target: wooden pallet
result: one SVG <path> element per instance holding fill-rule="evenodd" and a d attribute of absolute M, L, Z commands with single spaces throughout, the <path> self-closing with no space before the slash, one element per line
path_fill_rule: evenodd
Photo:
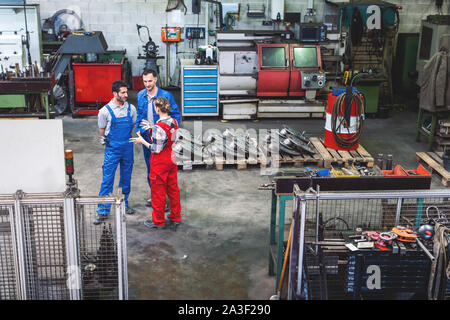
<path fill-rule="evenodd" d="M 231 159 L 227 159 L 223 157 L 217 157 L 215 160 L 215 166 L 216 170 L 221 171 L 226 167 L 232 167 L 237 169 L 238 170 L 243 170 L 247 169 L 250 165 L 262 167 L 260 165 L 259 158 L 257 157 L 243 158 L 235 159 L 237 158 Z"/>
<path fill-rule="evenodd" d="M 319 153 L 323 160 L 323 167 L 327 168 L 331 168 L 331 163 L 341 161 L 347 165 L 348 165 L 350 160 L 353 162 L 359 162 L 369 167 L 374 167 L 374 158 L 366 151 L 364 147 L 360 144 L 356 150 L 345 151 L 339 150 L 335 150 L 328 148 L 324 145 L 323 139 L 313 137 L 309 139 Z"/>
<path fill-rule="evenodd" d="M 425 168 L 441 177 L 441 181 L 444 186 L 447 187 L 450 181 L 450 172 L 443 167 L 442 152 L 416 152 L 416 158 L 417 162 L 425 166 Z"/>
<path fill-rule="evenodd" d="M 292 166 L 297 168 L 300 167 L 304 167 L 310 165 L 321 167 L 323 166 L 323 160 L 317 152 L 313 155 L 307 155 L 293 156 L 284 154 L 274 155 L 269 158 L 273 161 L 272 162 L 278 163 L 278 167 Z"/>
<path fill-rule="evenodd" d="M 272 155 L 262 146 L 258 146 L 258 154 L 248 158 L 236 157 L 232 159 L 228 158 L 223 154 L 217 154 L 208 159 L 193 161 L 181 161 L 176 164 L 184 170 L 191 170 L 195 168 L 205 168 L 210 169 L 214 167 L 221 172 L 225 167 L 232 167 L 240 170 L 244 170 L 251 166 L 262 168 L 266 168 L 270 165 L 273 167 L 304 167 L 309 166 L 330 168 L 333 162 L 341 161 L 347 165 L 351 161 L 355 162 L 357 161 L 369 167 L 373 167 L 374 163 L 374 158 L 360 145 L 356 150 L 348 151 L 339 151 L 330 149 L 325 147 L 322 139 L 315 137 L 310 138 L 311 145 L 316 149 L 316 153 L 312 155 L 306 154 L 298 156 L 293 156 L 282 153 L 276 155 Z"/>

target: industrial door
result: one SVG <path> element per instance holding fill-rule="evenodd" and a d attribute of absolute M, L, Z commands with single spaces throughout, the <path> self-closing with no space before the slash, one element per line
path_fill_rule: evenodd
<path fill-rule="evenodd" d="M 290 71 L 289 68 L 289 49 L 287 44 L 258 44 L 258 58 L 259 56 L 258 67 L 259 72 L 258 75 L 257 96 L 270 96 L 274 97 L 281 96 L 288 96 L 289 76 Z"/>
<path fill-rule="evenodd" d="M 295 44 L 289 44 L 290 62 L 290 71 L 289 96 L 297 96 L 301 97 L 305 96 L 306 91 L 302 89 L 301 76 L 301 71 L 311 71 L 318 72 L 322 67 L 321 63 L 320 46 L 311 45 Z"/>

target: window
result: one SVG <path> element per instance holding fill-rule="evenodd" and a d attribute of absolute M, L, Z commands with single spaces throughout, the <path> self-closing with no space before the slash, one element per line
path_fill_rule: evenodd
<path fill-rule="evenodd" d="M 294 66 L 298 68 L 318 67 L 317 54 L 317 52 L 316 47 L 295 47 L 294 50 Z"/>
<path fill-rule="evenodd" d="M 286 59 L 285 48 L 283 47 L 262 47 L 262 66 L 265 67 L 286 67 Z"/>

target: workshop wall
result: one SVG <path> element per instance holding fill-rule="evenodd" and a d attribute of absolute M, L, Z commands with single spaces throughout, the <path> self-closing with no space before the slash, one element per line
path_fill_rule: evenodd
<path fill-rule="evenodd" d="M 208 19 L 204 9 L 208 6 L 210 13 L 217 7 L 212 4 L 203 3 L 200 16 L 192 14 L 192 0 L 185 0 L 187 11 L 184 16 L 184 7 L 166 14 L 167 0 L 89 0 L 71 1 L 49 0 L 28 0 L 28 3 L 36 3 L 40 4 L 41 19 L 50 18 L 58 9 L 71 9 L 79 13 L 87 30 L 96 31 L 102 31 L 108 43 L 109 50 L 127 50 L 127 55 L 132 64 L 133 75 L 139 74 L 142 69 L 145 60 L 137 60 L 139 49 L 142 54 L 142 47 L 144 43 L 140 41 L 137 33 L 136 24 L 146 25 L 150 28 L 151 36 L 159 47 L 159 55 L 166 56 L 165 44 L 161 40 L 161 27 L 166 25 L 173 26 L 203 26 Z M 399 0 L 393 3 L 403 6 L 400 15 L 401 23 L 400 32 L 419 32 L 420 20 L 431 14 L 437 14 L 433 0 Z M 234 29 L 272 29 L 276 26 L 262 26 L 262 18 L 247 18 L 247 4 L 251 7 L 260 7 L 264 4 L 266 8 L 266 16 L 269 16 L 270 8 L 270 2 L 275 0 L 226 0 L 221 3 L 241 3 L 239 22 L 235 21 Z M 189 48 L 188 41 L 177 45 L 170 45 L 170 57 L 171 75 L 175 68 L 177 50 L 181 58 L 193 58 L 194 48 Z M 306 11 L 307 0 L 285 0 L 285 12 L 302 12 L 302 17 Z M 316 21 L 322 21 L 324 12 L 330 12 L 330 7 L 325 2 L 315 0 L 314 5 L 317 12 Z M 444 9 L 444 14 L 450 14 L 450 3 L 446 2 Z M 147 41 L 146 31 L 141 29 L 142 40 Z M 165 74 L 164 65 L 161 68 L 161 77 Z M 216 23 L 214 18 L 214 22 L 210 24 L 210 28 L 215 28 Z M 214 41 L 214 37 L 210 37 L 210 43 Z M 163 64 L 165 60 L 160 60 L 159 64 Z M 345 2 L 340 0 L 335 2 Z"/>

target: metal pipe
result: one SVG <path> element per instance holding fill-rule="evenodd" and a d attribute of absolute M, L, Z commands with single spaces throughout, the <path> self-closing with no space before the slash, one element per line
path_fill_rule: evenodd
<path fill-rule="evenodd" d="M 433 260 L 434 262 L 435 258 L 428 250 L 421 241 L 417 238 L 416 237 L 416 241 L 417 243 L 420 247 L 431 260 L 432 262 Z"/>
<path fill-rule="evenodd" d="M 66 241 L 65 241 L 68 277 L 67 284 L 69 290 L 70 300 L 80 300 L 81 298 L 80 292 L 81 286 L 81 279 L 80 264 L 78 260 L 79 255 L 78 255 L 75 218 L 75 213 L 74 198 L 69 197 L 64 199 L 64 229 Z"/>
<path fill-rule="evenodd" d="M 399 191 L 386 192 L 372 193 L 374 192 L 360 193 L 354 193 L 350 192 L 342 193 L 326 193 L 322 192 L 319 197 L 323 200 L 331 200 L 354 199 L 386 199 L 401 198 L 405 199 L 426 198 L 440 198 L 438 197 L 449 198 L 450 196 L 450 190 L 444 189 L 435 189 L 433 190 L 407 191 L 397 192 Z M 316 200 L 317 195 L 310 193 L 306 193 L 303 191 L 297 192 L 293 191 L 295 195 L 305 200 Z"/>
<path fill-rule="evenodd" d="M 319 242 L 319 237 L 320 219 L 320 212 L 319 214 L 320 208 L 319 196 L 320 190 L 320 185 L 317 185 L 316 188 L 317 199 L 316 200 L 316 228 L 315 232 L 316 232 L 315 238 L 316 242 Z M 319 247 L 317 244 L 315 247 L 315 250 L 316 256 L 319 252 Z"/>
<path fill-rule="evenodd" d="M 13 241 L 12 249 L 13 253 L 14 266 L 15 272 L 15 276 L 16 298 L 19 299 L 21 298 L 21 277 L 20 273 L 19 262 L 17 246 L 15 242 L 17 238 L 16 237 L 16 227 L 13 208 L 12 207 L 8 207 L 9 214 L 9 218 L 11 234 L 11 238 Z"/>
<path fill-rule="evenodd" d="M 324 241 L 316 241 L 310 243 L 317 246 L 344 246 L 344 239 L 342 242 L 338 242 Z"/>
<path fill-rule="evenodd" d="M 23 236 L 24 234 L 21 205 L 19 199 L 15 199 L 15 209 L 14 207 L 15 212 L 15 221 L 12 223 L 15 223 L 16 239 L 18 256 L 18 260 L 20 285 L 20 291 L 21 295 L 19 299 L 27 300 L 26 278 L 25 267 L 25 258 L 24 253 L 25 249 Z"/>
<path fill-rule="evenodd" d="M 123 279 L 122 275 L 123 269 L 122 260 L 122 239 L 120 236 L 122 233 L 121 222 L 122 224 L 122 218 L 121 203 L 116 203 L 115 206 L 116 229 L 117 235 L 117 256 L 118 272 L 117 277 L 118 275 L 118 290 L 119 300 L 124 300 L 123 283 Z"/>
<path fill-rule="evenodd" d="M 402 198 L 398 198 L 397 205 L 396 213 L 395 224 L 396 226 L 399 225 L 400 218 L 402 207 L 403 200 Z"/>
<path fill-rule="evenodd" d="M 128 262 L 127 255 L 127 242 L 126 221 L 126 217 L 124 213 L 125 211 L 125 203 L 123 200 L 121 204 L 121 208 L 123 219 L 121 220 L 122 247 L 122 261 L 123 265 L 122 269 L 123 277 L 123 283 L 124 281 L 123 289 L 124 293 L 123 294 L 123 298 L 124 300 L 128 300 L 128 277 L 127 260 Z"/>
<path fill-rule="evenodd" d="M 305 237 L 305 233 L 306 207 L 306 201 L 302 200 L 300 204 L 301 204 L 300 229 L 299 246 L 298 268 L 297 281 L 297 295 L 300 296 L 302 288 L 303 270 L 304 247 L 305 242 L 304 235 Z"/>
<path fill-rule="evenodd" d="M 205 4 L 205 45 L 207 46 L 209 42 L 209 17 L 208 19 L 209 13 L 209 5 L 207 4 Z"/>
<path fill-rule="evenodd" d="M 32 63 L 30 51 L 30 41 L 28 28 L 26 10 L 26 0 L 23 0 L 23 4 L 25 23 L 26 42 L 27 55 L 27 59 L 28 65 L 30 65 L 32 68 Z"/>

